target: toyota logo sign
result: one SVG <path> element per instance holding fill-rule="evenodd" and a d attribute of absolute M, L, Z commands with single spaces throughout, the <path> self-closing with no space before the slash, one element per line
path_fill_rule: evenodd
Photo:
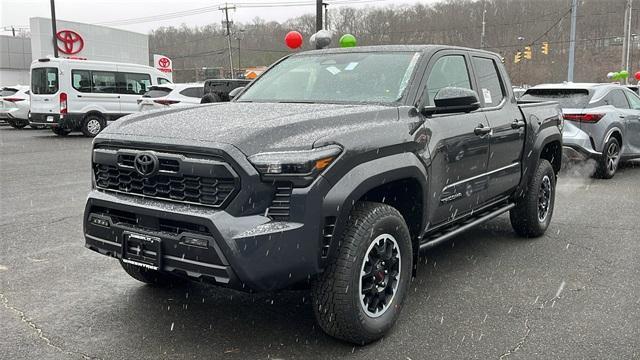
<path fill-rule="evenodd" d="M 141 175 L 147 177 L 154 175 L 158 170 L 159 166 L 159 162 L 157 157 L 153 153 L 147 152 L 141 152 L 136 155 L 134 159 L 134 167 L 137 172 Z"/>
<path fill-rule="evenodd" d="M 71 30 L 60 30 L 56 35 L 58 46 L 58 50 L 65 54 L 71 55 L 79 53 L 84 47 L 84 41 L 82 37 L 76 32 Z"/>
<path fill-rule="evenodd" d="M 158 60 L 158 62 L 159 66 L 163 68 L 168 68 L 170 65 L 170 60 L 168 58 L 164 57 L 163 57 Z"/>

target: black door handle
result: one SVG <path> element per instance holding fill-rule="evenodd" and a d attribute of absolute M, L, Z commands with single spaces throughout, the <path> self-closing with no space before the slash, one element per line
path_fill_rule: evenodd
<path fill-rule="evenodd" d="M 511 124 L 512 129 L 517 129 L 522 128 L 526 126 L 526 124 L 524 121 L 516 119 Z"/>
<path fill-rule="evenodd" d="M 478 136 L 483 136 L 490 133 L 492 129 L 490 127 L 486 127 L 482 124 L 478 124 L 478 125 L 474 130 L 474 134 Z"/>
<path fill-rule="evenodd" d="M 82 98 L 82 95 L 77 95 L 78 98 Z"/>

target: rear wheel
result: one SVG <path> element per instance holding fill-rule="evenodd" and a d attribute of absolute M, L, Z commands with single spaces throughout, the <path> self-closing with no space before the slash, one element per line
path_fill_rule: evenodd
<path fill-rule="evenodd" d="M 135 279 L 142 282 L 161 287 L 181 285 L 187 282 L 187 280 L 168 274 L 159 271 L 148 269 L 131 264 L 125 263 L 120 260 L 120 263 L 125 272 Z"/>
<path fill-rule="evenodd" d="M 605 145 L 603 153 L 601 158 L 596 172 L 596 176 L 603 179 L 608 179 L 612 178 L 615 174 L 619 165 L 620 159 L 620 143 L 615 137 L 611 137 Z"/>
<path fill-rule="evenodd" d="M 544 234 L 550 223 L 554 208 L 556 176 L 551 164 L 545 159 L 540 159 L 536 170 L 533 177 L 530 181 L 524 197 L 517 202 L 515 207 L 510 212 L 510 221 L 515 232 L 521 236 L 528 237 L 538 237 Z"/>
<path fill-rule="evenodd" d="M 82 123 L 81 131 L 85 136 L 90 137 L 94 137 L 100 133 L 104 129 L 105 125 L 105 121 L 102 117 L 98 115 L 90 114 L 85 117 Z"/>
<path fill-rule="evenodd" d="M 63 128 L 59 127 L 52 127 L 51 129 L 53 133 L 59 136 L 67 136 L 71 131 L 71 130 Z"/>
<path fill-rule="evenodd" d="M 328 266 L 313 286 L 314 312 L 320 327 L 331 336 L 357 344 L 364 344 L 377 340 L 390 330 L 399 316 L 412 274 L 413 251 L 408 227 L 400 213 L 394 208 L 384 204 L 368 202 L 357 203 L 350 215 L 350 219 L 344 236 L 333 253 Z"/>

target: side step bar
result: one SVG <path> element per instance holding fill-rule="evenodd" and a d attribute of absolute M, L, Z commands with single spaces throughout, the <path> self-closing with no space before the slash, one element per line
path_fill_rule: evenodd
<path fill-rule="evenodd" d="M 503 207 L 486 214 L 453 230 L 428 241 L 424 243 L 419 246 L 419 250 L 424 250 L 430 248 L 450 239 L 478 225 L 494 218 L 506 212 L 516 206 L 512 203 L 504 206 Z"/>

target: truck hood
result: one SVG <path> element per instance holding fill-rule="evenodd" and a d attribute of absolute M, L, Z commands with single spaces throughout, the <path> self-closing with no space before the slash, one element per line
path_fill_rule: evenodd
<path fill-rule="evenodd" d="M 126 137 L 133 141 L 138 137 L 142 141 L 149 141 L 148 137 L 177 139 L 198 142 L 226 143 L 235 146 L 249 156 L 259 152 L 311 148 L 316 140 L 321 139 L 330 141 L 332 135 L 342 135 L 384 122 L 398 121 L 398 111 L 396 107 L 372 105 L 304 104 L 280 103 L 250 103 L 230 102 L 183 108 L 145 112 L 127 116 L 109 126 L 98 136 L 99 138 Z"/>

